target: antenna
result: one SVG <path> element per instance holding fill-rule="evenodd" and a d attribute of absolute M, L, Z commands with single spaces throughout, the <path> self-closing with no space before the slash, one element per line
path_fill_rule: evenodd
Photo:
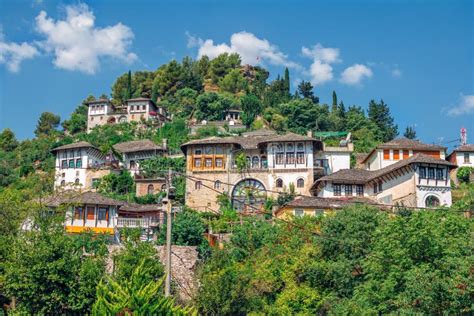
<path fill-rule="evenodd" d="M 462 127 L 460 131 L 461 142 L 461 146 L 466 145 L 467 143 L 467 129 L 463 127 Z"/>

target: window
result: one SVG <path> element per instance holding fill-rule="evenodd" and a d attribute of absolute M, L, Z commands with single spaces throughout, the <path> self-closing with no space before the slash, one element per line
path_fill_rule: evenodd
<path fill-rule="evenodd" d="M 428 179 L 434 179 L 435 177 L 435 169 L 430 167 L 428 169 Z"/>
<path fill-rule="evenodd" d="M 147 188 L 147 194 L 151 195 L 154 194 L 154 188 L 153 184 L 149 184 Z"/>
<path fill-rule="evenodd" d="M 94 207 L 87 207 L 87 220 L 94 220 L 95 216 L 94 211 L 95 213 Z"/>
<path fill-rule="evenodd" d="M 394 160 L 398 160 L 400 159 L 399 150 L 394 150 L 393 153 L 393 158 Z"/>
<path fill-rule="evenodd" d="M 215 153 L 218 155 L 222 155 L 223 153 L 223 148 L 221 146 L 217 146 L 216 148 L 215 146 Z"/>
<path fill-rule="evenodd" d="M 61 175 L 63 179 L 65 177 L 65 173 L 63 173 Z"/>
<path fill-rule="evenodd" d="M 75 182 L 76 185 L 80 184 L 80 182 L 79 178 L 77 178 L 76 177 Z"/>
<path fill-rule="evenodd" d="M 286 155 L 286 164 L 294 164 L 295 162 L 295 156 L 294 152 L 287 152 Z"/>
<path fill-rule="evenodd" d="M 383 159 L 386 160 L 390 160 L 390 150 L 386 149 L 384 150 L 383 151 Z"/>
<path fill-rule="evenodd" d="M 202 182 L 201 181 L 197 181 L 196 183 L 195 181 L 195 188 L 196 190 L 200 190 L 201 188 Z"/>
<path fill-rule="evenodd" d="M 334 196 L 341 196 L 341 185 L 339 184 L 334 184 L 333 187 Z"/>
<path fill-rule="evenodd" d="M 426 207 L 436 207 L 440 206 L 440 201 L 437 197 L 433 195 L 430 195 L 426 198 L 425 203 Z"/>
<path fill-rule="evenodd" d="M 70 159 L 69 162 L 69 168 L 75 168 L 75 163 L 74 159 Z"/>
<path fill-rule="evenodd" d="M 439 180 L 444 180 L 444 174 L 443 169 L 439 168 L 438 168 L 436 170 L 436 179 Z"/>
<path fill-rule="evenodd" d="M 297 188 L 304 188 L 304 179 L 300 178 L 298 179 L 297 180 Z"/>
<path fill-rule="evenodd" d="M 161 191 L 165 191 L 166 189 L 166 184 L 162 184 L 160 191 L 161 189 Z"/>
<path fill-rule="evenodd" d="M 420 167 L 419 170 L 419 177 L 422 178 L 426 178 L 426 168 L 424 167 Z"/>
<path fill-rule="evenodd" d="M 277 153 L 276 156 L 276 164 L 279 164 L 280 165 L 284 163 L 284 153 Z"/>
<path fill-rule="evenodd" d="M 197 148 L 194 150 L 194 154 L 197 155 L 201 155 L 202 153 L 202 149 L 201 148 Z"/>
<path fill-rule="evenodd" d="M 220 189 L 221 187 L 221 181 L 218 180 L 214 182 L 214 188 L 216 189 Z"/>
<path fill-rule="evenodd" d="M 64 168 L 68 168 L 68 165 L 67 160 L 62 160 L 61 163 L 61 168 L 66 169 Z"/>
<path fill-rule="evenodd" d="M 66 184 L 65 180 L 62 180 L 60 185 L 63 186 L 67 185 Z"/>
<path fill-rule="evenodd" d="M 304 210 L 300 208 L 296 208 L 298 209 L 294 209 L 295 217 L 303 217 L 304 215 Z"/>
<path fill-rule="evenodd" d="M 324 211 L 325 213 L 324 209 L 316 209 L 315 212 L 316 213 L 313 215 L 318 216 L 324 215 Z"/>
<path fill-rule="evenodd" d="M 255 168 L 259 168 L 260 163 L 259 158 L 258 156 L 254 156 L 253 158 L 252 156 L 252 168 L 257 169 Z"/>
<path fill-rule="evenodd" d="M 464 153 L 464 163 L 470 163 L 470 157 L 469 153 Z"/>
<path fill-rule="evenodd" d="M 75 207 L 74 215 L 74 219 L 77 220 L 82 220 L 83 218 L 84 212 L 83 207 Z"/>
<path fill-rule="evenodd" d="M 364 194 L 364 186 L 362 185 L 356 185 L 356 195 L 359 196 L 363 196 Z"/>
<path fill-rule="evenodd" d="M 378 191 L 380 192 L 384 191 L 382 189 L 382 182 L 379 182 L 378 185 Z"/>
<path fill-rule="evenodd" d="M 304 164 L 305 162 L 304 152 L 297 152 L 297 158 L 296 156 L 297 162 L 297 164 Z"/>
<path fill-rule="evenodd" d="M 278 188 L 282 188 L 283 186 L 283 180 L 281 179 L 277 179 L 276 182 L 276 187 Z"/>
<path fill-rule="evenodd" d="M 223 166 L 223 159 L 221 158 L 216 158 L 215 161 L 215 167 L 218 168 L 222 168 Z"/>
<path fill-rule="evenodd" d="M 267 158 L 266 156 L 262 156 L 260 159 L 261 163 L 261 168 L 268 168 L 268 163 Z"/>
<path fill-rule="evenodd" d="M 131 111 L 135 110 L 134 109 L 134 106 L 132 104 L 130 107 Z"/>
<path fill-rule="evenodd" d="M 212 147 L 209 146 L 205 148 L 205 154 L 207 155 L 211 155 L 213 154 Z"/>
<path fill-rule="evenodd" d="M 378 185 L 375 183 L 373 188 L 374 194 L 378 193 Z"/>
<path fill-rule="evenodd" d="M 194 167 L 197 168 L 201 168 L 202 164 L 201 158 L 194 158 Z"/>
<path fill-rule="evenodd" d="M 251 164 L 251 160 L 250 156 L 246 156 L 246 168 L 250 168 Z"/>
<path fill-rule="evenodd" d="M 208 168 L 212 168 L 212 158 L 206 158 L 205 161 L 205 167 Z"/>
<path fill-rule="evenodd" d="M 99 207 L 98 214 L 98 220 L 108 220 L 108 208 L 103 207 Z"/>
<path fill-rule="evenodd" d="M 146 105 L 142 105 L 142 110 L 145 111 L 146 109 Z"/>
<path fill-rule="evenodd" d="M 82 160 L 83 159 L 80 158 L 76 159 L 76 168 L 82 168 Z"/>
<path fill-rule="evenodd" d="M 304 144 L 302 143 L 298 143 L 297 146 L 297 151 L 304 151 Z"/>
<path fill-rule="evenodd" d="M 130 163 L 130 169 L 135 169 L 136 167 L 136 162 L 133 160 L 131 160 Z"/>
<path fill-rule="evenodd" d="M 409 157 L 409 150 L 403 150 L 403 159 L 408 159 Z"/>
<path fill-rule="evenodd" d="M 347 185 L 347 183 L 344 187 L 345 196 L 352 196 L 352 194 L 353 190 L 352 185 Z"/>

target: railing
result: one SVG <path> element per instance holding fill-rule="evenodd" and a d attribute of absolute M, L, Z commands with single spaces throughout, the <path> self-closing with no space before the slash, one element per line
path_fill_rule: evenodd
<path fill-rule="evenodd" d="M 162 223 L 161 222 L 159 217 L 152 217 L 134 218 L 122 217 L 118 217 L 116 220 L 116 227 L 120 228 L 125 227 L 129 227 L 134 228 L 138 227 L 147 228 L 153 226 L 158 226 Z"/>

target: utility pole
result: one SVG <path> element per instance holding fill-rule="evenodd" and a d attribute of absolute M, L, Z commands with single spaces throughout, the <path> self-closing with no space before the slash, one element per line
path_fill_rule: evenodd
<path fill-rule="evenodd" d="M 171 212 L 172 208 L 172 194 L 173 196 L 172 187 L 172 180 L 171 175 L 172 173 L 170 168 L 168 172 L 167 183 L 166 198 L 162 201 L 166 204 L 167 218 L 166 223 L 167 227 L 166 236 L 166 262 L 165 271 L 166 275 L 165 284 L 165 296 L 168 297 L 170 296 L 171 276 L 171 245 L 172 223 L 172 216 Z"/>

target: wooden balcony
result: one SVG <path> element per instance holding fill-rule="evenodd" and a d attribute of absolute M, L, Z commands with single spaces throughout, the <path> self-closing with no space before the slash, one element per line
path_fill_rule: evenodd
<path fill-rule="evenodd" d="M 143 228 L 156 227 L 162 224 L 159 217 L 147 217 L 137 218 L 121 217 L 117 217 L 115 227 L 118 228 L 126 228 L 124 227 L 133 228 Z"/>

